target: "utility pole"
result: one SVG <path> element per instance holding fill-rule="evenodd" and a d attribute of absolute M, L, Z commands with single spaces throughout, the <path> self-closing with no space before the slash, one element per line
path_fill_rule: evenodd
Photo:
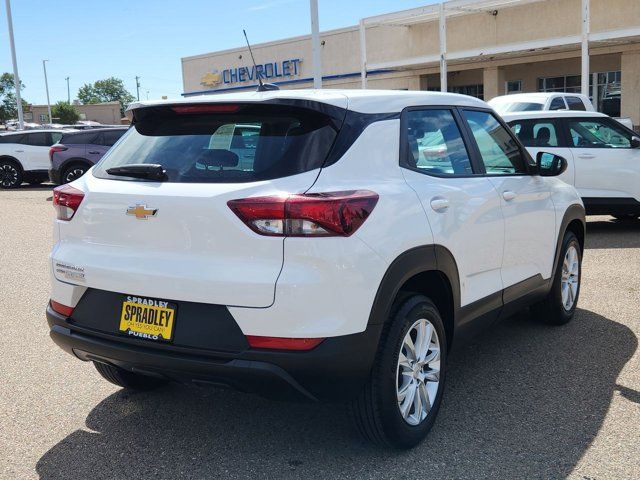
<path fill-rule="evenodd" d="M 16 93 L 17 109 L 18 115 L 19 129 L 24 130 L 24 122 L 20 89 L 21 86 L 18 71 L 15 48 L 12 19 L 10 3 L 10 0 L 5 0 L 6 11 L 7 15 L 8 28 L 12 58 L 14 77 L 14 81 Z"/>
<path fill-rule="evenodd" d="M 141 77 L 137 76 L 135 78 L 136 82 L 137 98 L 138 102 L 140 99 L 139 92 L 140 84 L 139 82 L 140 78 Z"/>
<path fill-rule="evenodd" d="M 311 32 L 312 48 L 313 70 L 313 87 L 316 89 L 322 89 L 322 69 L 321 60 L 322 54 L 319 33 L 318 4 L 318 0 L 310 0 Z"/>
<path fill-rule="evenodd" d="M 70 77 L 68 75 L 65 79 L 67 83 L 68 95 L 68 104 L 70 104 L 70 92 L 69 81 Z"/>
<path fill-rule="evenodd" d="M 50 101 L 48 85 L 46 67 L 46 62 L 49 60 L 44 60 L 42 61 L 44 74 L 45 81 L 45 85 L 47 98 L 47 102 L 49 119 L 49 124 L 53 124 L 52 117 Z"/>

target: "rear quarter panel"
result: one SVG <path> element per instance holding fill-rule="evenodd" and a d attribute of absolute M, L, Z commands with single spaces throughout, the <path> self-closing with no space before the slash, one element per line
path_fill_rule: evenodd
<path fill-rule="evenodd" d="M 310 193 L 365 189 L 376 192 L 380 198 L 371 215 L 354 235 L 344 238 L 289 238 L 285 240 L 283 269 L 278 279 L 274 304 L 267 309 L 230 308 L 231 312 L 245 334 L 273 336 L 328 337 L 357 333 L 365 330 L 377 290 L 390 263 L 403 252 L 416 246 L 432 244 L 433 238 L 421 205 L 415 193 L 405 182 L 398 163 L 399 149 L 399 119 L 372 123 L 366 129 L 338 162 L 322 170 Z"/>

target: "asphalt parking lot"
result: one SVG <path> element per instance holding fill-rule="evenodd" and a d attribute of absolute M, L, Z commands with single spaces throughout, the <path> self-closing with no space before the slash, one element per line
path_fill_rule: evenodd
<path fill-rule="evenodd" d="M 49 339 L 44 310 L 49 294 L 47 256 L 52 242 L 50 188 L 25 188 L 0 192 L 0 412 L 0 479 L 280 478 L 510 478 L 636 479 L 640 477 L 640 355 L 638 351 L 640 296 L 640 222 L 618 222 L 608 217 L 589 217 L 582 289 L 578 312 L 572 324 L 557 328 L 546 327 L 526 313 L 495 326 L 451 359 L 445 396 L 435 427 L 425 443 L 410 452 L 391 452 L 367 446 L 354 434 L 342 406 L 280 403 L 224 390 L 172 386 L 151 393 L 127 394 L 101 379 L 90 364 L 83 363 L 62 352 Z"/>

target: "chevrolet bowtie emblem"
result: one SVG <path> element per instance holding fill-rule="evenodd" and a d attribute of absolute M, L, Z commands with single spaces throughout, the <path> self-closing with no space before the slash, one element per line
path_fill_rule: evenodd
<path fill-rule="evenodd" d="M 126 210 L 127 215 L 134 215 L 138 219 L 145 220 L 149 217 L 156 216 L 158 209 L 150 209 L 145 205 L 140 204 L 136 204 L 135 207 L 130 207 Z"/>

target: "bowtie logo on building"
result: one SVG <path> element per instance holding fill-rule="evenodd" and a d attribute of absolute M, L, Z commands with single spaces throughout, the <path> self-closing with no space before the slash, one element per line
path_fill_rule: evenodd
<path fill-rule="evenodd" d="M 214 87 L 220 84 L 222 80 L 220 73 L 216 70 L 212 72 L 208 72 L 201 77 L 201 85 L 206 86 Z"/>

